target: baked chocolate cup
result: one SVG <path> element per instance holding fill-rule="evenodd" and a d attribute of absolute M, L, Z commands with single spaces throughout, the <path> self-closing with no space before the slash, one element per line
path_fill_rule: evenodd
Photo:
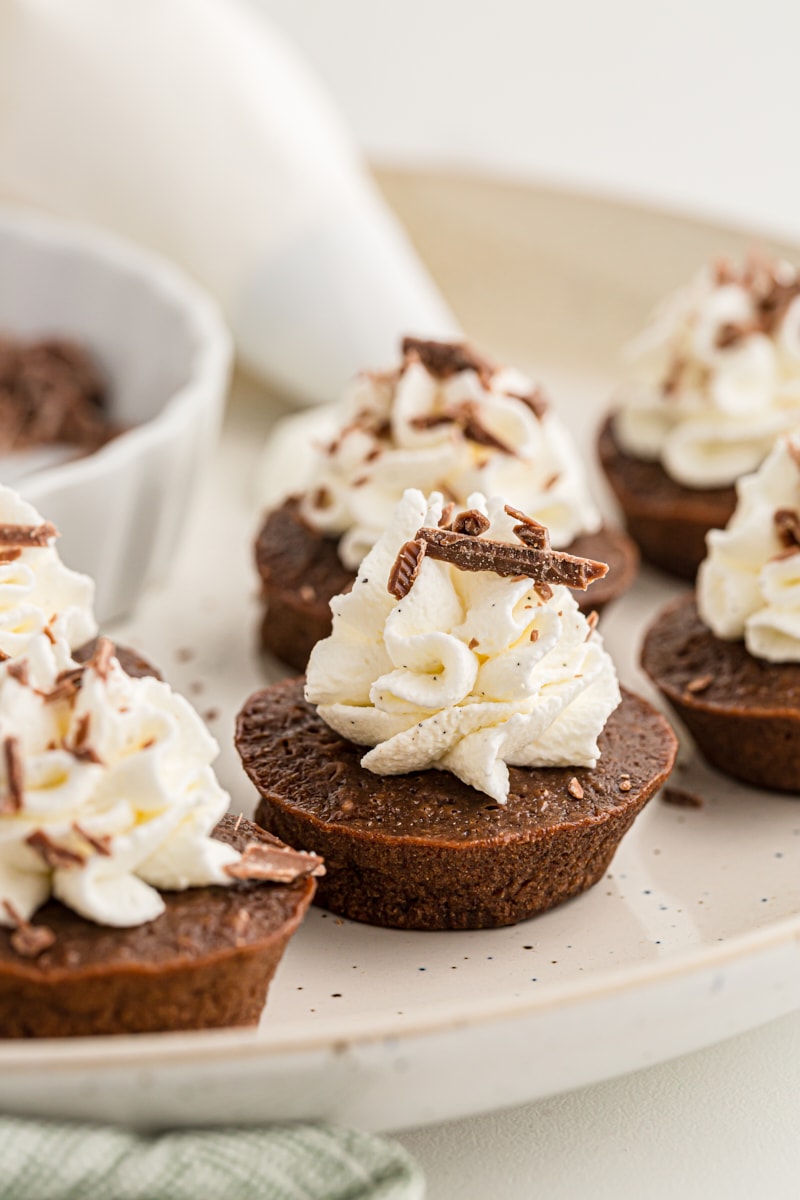
<path fill-rule="evenodd" d="M 777 664 L 760 661 L 747 651 L 743 642 L 718 639 L 700 620 L 693 592 L 668 605 L 658 616 L 645 636 L 641 658 L 643 667 L 689 730 L 703 756 L 723 773 L 763 788 L 800 793 L 800 664 Z"/>
<path fill-rule="evenodd" d="M 674 481 L 659 463 L 639 459 L 625 452 L 615 438 L 612 414 L 606 420 L 599 433 L 598 451 L 601 464 L 623 512 L 626 528 L 640 550 L 644 560 L 676 576 L 693 581 L 699 566 L 706 554 L 705 538 L 709 529 L 726 527 L 736 505 L 735 486 L 701 490 L 688 488 Z"/>
<path fill-rule="evenodd" d="M 601 758 L 596 768 L 511 769 L 509 803 L 503 807 L 446 772 L 429 771 L 389 777 L 373 774 L 359 765 L 365 750 L 337 736 L 303 698 L 303 680 L 287 680 L 252 695 L 237 718 L 236 743 L 246 770 L 262 796 L 255 820 L 268 830 L 325 856 L 326 876 L 320 881 L 316 903 L 339 914 L 376 925 L 419 930 L 490 928 L 517 923 L 586 890 L 603 876 L 620 841 L 642 807 L 666 779 L 673 765 L 678 742 L 665 719 L 643 700 L 628 692 L 600 735 Z"/>
<path fill-rule="evenodd" d="M 54 900 L 38 910 L 32 930 L 45 926 L 56 936 L 52 946 L 34 958 L 23 957 L 12 946 L 13 931 L 0 927 L 0 1038 L 57 1037 L 145 1033 L 255 1024 L 259 1019 L 271 981 L 287 943 L 301 921 L 314 895 L 315 880 L 308 875 L 288 884 L 238 881 L 227 887 L 214 886 L 162 893 L 167 910 L 152 922 L 129 929 L 108 928 L 89 922 Z M 250 822 L 224 817 L 214 835 L 241 850 L 250 842 L 264 840 L 264 833 Z"/>
<path fill-rule="evenodd" d="M 304 671 L 313 646 L 331 633 L 330 599 L 352 587 L 356 574 L 342 565 L 338 555 L 338 540 L 314 530 L 300 517 L 299 497 L 293 497 L 268 514 L 257 538 L 255 552 L 266 610 L 261 627 L 261 647 L 298 671 Z M 623 532 L 605 527 L 596 533 L 579 536 L 568 549 L 569 553 L 605 562 L 609 567 L 608 574 L 585 592 L 573 593 L 584 612 L 599 611 L 631 586 L 638 568 L 638 554 L 635 544 Z"/>
<path fill-rule="evenodd" d="M 145 658 L 137 652 L 129 648 L 114 643 L 114 654 L 124 672 L 131 677 L 152 677 L 160 680 L 162 677 L 159 671 Z M 73 658 L 80 664 L 88 663 L 94 655 L 100 638 L 95 638 L 73 651 Z"/>

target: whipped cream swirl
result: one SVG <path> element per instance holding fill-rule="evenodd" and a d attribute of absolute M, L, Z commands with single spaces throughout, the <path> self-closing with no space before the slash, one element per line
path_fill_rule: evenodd
<path fill-rule="evenodd" d="M 47 628 L 55 638 L 63 638 L 71 649 L 76 649 L 96 635 L 97 627 L 93 612 L 94 585 L 91 579 L 67 568 L 62 562 L 54 545 L 55 531 L 46 526 L 35 508 L 21 499 L 12 489 L 0 485 L 0 652 L 11 658 L 24 654 L 33 640 Z M 43 545 L 26 545 L 19 535 L 20 527 L 30 529 L 39 527 L 50 532 Z"/>
<path fill-rule="evenodd" d="M 314 467 L 314 486 L 302 499 L 302 515 L 314 528 L 340 538 L 339 553 L 343 564 L 354 571 L 385 529 L 406 487 L 415 487 L 427 494 L 436 488 L 461 505 L 473 491 L 502 496 L 548 527 L 554 547 L 566 547 L 580 534 L 597 531 L 602 517 L 590 498 L 580 458 L 567 430 L 547 407 L 541 392 L 523 375 L 512 368 L 496 368 L 461 344 L 424 342 L 406 338 L 402 365 L 397 371 L 359 376 L 345 399 L 345 419 L 341 431 L 321 453 Z"/>
<path fill-rule="evenodd" d="M 209 836 L 228 807 L 228 797 L 218 783 L 210 765 L 219 749 L 190 704 L 155 678 L 130 678 L 102 646 L 93 661 L 82 669 L 71 660 L 66 642 L 40 635 L 29 642 L 27 657 L 0 664 L 0 925 L 25 923 L 51 895 L 87 919 L 109 926 L 132 926 L 155 919 L 165 908 L 159 891 L 233 882 L 224 868 L 240 860 L 238 852 Z"/>
<path fill-rule="evenodd" d="M 738 482 L 738 505 L 726 529 L 710 531 L 707 537 L 708 554 L 698 573 L 697 598 L 700 617 L 716 636 L 728 640 L 744 639 L 747 650 L 754 656 L 772 662 L 800 662 L 800 433 L 780 438 L 758 471 Z"/>
<path fill-rule="evenodd" d="M 701 272 L 688 287 L 673 295 L 658 309 L 649 328 L 629 348 L 630 376 L 617 392 L 614 432 L 622 448 L 640 459 L 660 461 L 668 475 L 682 485 L 699 489 L 726 486 L 760 465 L 777 437 L 800 423 L 800 278 L 792 265 L 753 254 L 741 268 L 722 262 Z"/>
<path fill-rule="evenodd" d="M 490 571 L 466 572 L 425 555 L 414 585 L 399 603 L 386 588 L 398 551 L 423 526 L 438 526 L 444 499 L 435 492 L 427 502 L 420 490 L 408 489 L 383 535 L 362 564 L 352 591 L 332 600 L 333 633 L 314 648 L 308 665 L 306 694 L 329 726 L 353 742 L 371 747 L 361 765 L 378 774 L 391 775 L 432 768 L 448 771 L 501 804 L 508 800 L 510 766 L 595 766 L 598 756 L 598 736 L 621 698 L 614 666 L 596 630 L 584 617 L 567 587 L 534 586 L 529 579 L 502 578 Z M 485 537 L 518 544 L 502 500 L 487 501 L 473 493 L 467 505 L 489 516 Z"/>

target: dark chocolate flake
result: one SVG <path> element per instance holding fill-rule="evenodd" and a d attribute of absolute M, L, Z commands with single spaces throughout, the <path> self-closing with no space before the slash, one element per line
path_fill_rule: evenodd
<path fill-rule="evenodd" d="M 800 514 L 796 509 L 780 508 L 775 511 L 773 520 L 778 539 L 784 549 L 795 548 L 800 548 Z"/>
<path fill-rule="evenodd" d="M 684 789 L 672 787 L 665 787 L 661 793 L 663 802 L 677 807 L 692 808 L 702 808 L 704 804 L 703 798 L 697 794 Z"/>

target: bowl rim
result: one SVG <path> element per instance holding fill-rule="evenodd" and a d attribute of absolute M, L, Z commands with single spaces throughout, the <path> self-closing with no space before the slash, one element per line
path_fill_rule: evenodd
<path fill-rule="evenodd" d="M 171 260 L 106 228 L 79 220 L 58 216 L 21 205 L 2 203 L 0 207 L 0 235 L 20 238 L 34 244 L 71 249 L 91 258 L 111 272 L 134 278 L 179 313 L 187 325 L 192 345 L 185 381 L 169 396 L 156 415 L 126 430 L 95 452 L 33 472 L 24 479 L 25 495 L 35 500 L 35 492 L 68 484 L 76 474 L 87 480 L 104 474 L 130 457 L 131 453 L 143 453 L 182 426 L 188 413 L 197 403 L 218 392 L 225 393 L 233 362 L 233 340 L 216 299 Z"/>

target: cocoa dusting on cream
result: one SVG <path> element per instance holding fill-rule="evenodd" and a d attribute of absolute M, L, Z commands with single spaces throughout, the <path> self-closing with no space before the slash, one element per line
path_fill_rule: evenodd
<path fill-rule="evenodd" d="M 404 543 L 401 547 L 391 570 L 387 585 L 388 591 L 399 600 L 403 599 L 410 591 L 421 569 L 421 564 L 426 552 L 426 545 L 417 539 Z"/>
<path fill-rule="evenodd" d="M 321 857 L 310 852 L 298 851 L 280 844 L 268 845 L 261 842 L 253 842 L 246 846 L 239 861 L 225 867 L 226 874 L 237 880 L 251 880 L 280 883 L 288 883 L 307 875 L 318 877 L 325 874 L 325 868 Z"/>

